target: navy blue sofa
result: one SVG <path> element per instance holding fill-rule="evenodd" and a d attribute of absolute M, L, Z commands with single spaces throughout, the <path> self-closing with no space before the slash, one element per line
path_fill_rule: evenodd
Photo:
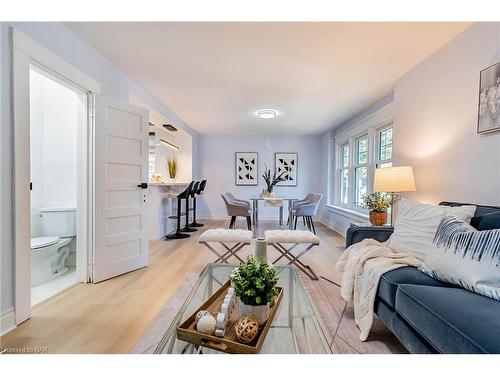
<path fill-rule="evenodd" d="M 379 283 L 375 305 L 375 313 L 411 353 L 500 353 L 500 302 L 434 279 L 421 272 L 416 267 L 405 267 L 384 273 Z M 478 230 L 483 230 L 500 228 L 500 207 L 478 205 L 470 224 Z M 346 235 L 346 247 L 367 238 L 373 238 L 379 241 L 386 241 L 392 233 L 392 227 L 350 227 Z M 464 204 L 451 202 L 442 202 L 441 205 L 458 206 Z"/>

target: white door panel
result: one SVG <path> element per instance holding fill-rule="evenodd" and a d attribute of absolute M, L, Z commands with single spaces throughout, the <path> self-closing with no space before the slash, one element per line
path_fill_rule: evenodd
<path fill-rule="evenodd" d="M 103 96 L 95 96 L 95 236 L 93 281 L 97 282 L 146 266 L 148 262 L 147 199 L 146 189 L 141 189 L 138 185 L 148 181 L 148 114 L 146 110 L 128 104 L 124 104 Z"/>

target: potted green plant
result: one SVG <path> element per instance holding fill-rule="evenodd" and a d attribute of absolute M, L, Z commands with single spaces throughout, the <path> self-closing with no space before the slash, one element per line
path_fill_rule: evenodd
<path fill-rule="evenodd" d="M 251 316 L 255 318 L 260 325 L 264 325 L 267 320 L 269 312 L 269 305 L 277 297 L 278 293 L 276 287 L 278 282 L 277 269 L 264 260 L 258 262 L 253 256 L 249 256 L 247 260 L 234 269 L 230 277 L 231 283 L 240 302 L 240 317 Z"/>
<path fill-rule="evenodd" d="M 168 171 L 171 182 L 174 182 L 177 174 L 178 168 L 178 162 L 176 157 L 174 156 L 169 156 L 167 159 L 167 163 Z"/>
<path fill-rule="evenodd" d="M 387 220 L 387 208 L 392 204 L 392 198 L 389 194 L 378 192 L 367 194 L 362 196 L 362 207 L 369 209 L 369 216 L 371 224 L 376 226 L 380 226 L 385 224 Z"/>
<path fill-rule="evenodd" d="M 264 195 L 271 195 L 273 191 L 273 187 L 278 183 L 282 181 L 284 181 L 283 176 L 285 172 L 280 173 L 282 174 L 277 175 L 276 170 L 274 173 L 272 177 L 271 176 L 271 172 L 272 171 L 268 170 L 267 165 L 265 165 L 265 171 L 263 175 L 261 176 L 264 178 L 267 187 Z"/>

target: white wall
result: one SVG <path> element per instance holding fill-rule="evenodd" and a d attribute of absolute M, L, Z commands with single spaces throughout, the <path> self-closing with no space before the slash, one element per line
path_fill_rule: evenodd
<path fill-rule="evenodd" d="M 380 100 L 347 121 L 334 130 L 327 132 L 323 135 L 322 150 L 322 155 L 328 156 L 329 163 L 322 168 L 328 172 L 328 176 L 327 180 L 323 182 L 323 190 L 328 199 L 323 206 L 321 219 L 323 223 L 341 234 L 345 234 L 351 223 L 361 221 L 366 223 L 368 215 L 353 211 L 349 212 L 345 210 L 334 207 L 336 202 L 335 180 L 336 162 L 336 156 L 335 137 L 345 138 L 345 134 L 352 132 L 349 136 L 355 136 L 361 134 L 368 128 L 373 127 L 379 127 L 388 123 L 393 120 L 393 94 L 392 92 Z"/>
<path fill-rule="evenodd" d="M 193 162 L 193 150 L 193 142 L 195 137 L 177 124 L 178 123 L 156 111 L 141 100 L 135 97 L 130 97 L 131 103 L 149 109 L 149 120 L 154 126 L 156 147 L 155 145 L 156 169 L 156 173 L 161 173 L 165 182 L 169 182 L 169 176 L 166 161 L 168 156 L 175 155 L 179 163 L 178 173 L 176 177 L 176 182 L 190 182 L 196 174 L 196 163 Z M 178 146 L 180 150 L 176 150 L 164 145 L 159 145 L 160 137 Z M 169 131 L 164 128 L 162 124 L 171 124 L 179 130 L 173 132 Z"/>
<path fill-rule="evenodd" d="M 34 187 L 31 193 L 32 225 L 32 237 L 36 237 L 51 234 L 42 232 L 41 225 L 41 219 L 38 214 L 41 207 L 62 207 L 75 208 L 77 191 L 77 131 L 79 106 L 83 105 L 77 93 L 33 70 L 30 79 L 30 135 L 31 181 Z"/>
<path fill-rule="evenodd" d="M 9 42 L 10 26 L 25 34 L 41 45 L 70 63 L 97 81 L 101 84 L 101 93 L 121 101 L 128 102 L 133 98 L 139 98 L 150 107 L 170 119 L 193 136 L 193 160 L 197 160 L 196 133 L 176 115 L 162 104 L 142 87 L 132 80 L 91 46 L 78 36 L 66 28 L 62 23 L 44 22 L 9 23 L 1 22 L 0 27 L 0 34 L 1 112 L 1 181 L 0 209 L 1 219 L 1 252 L 0 256 L 1 262 L 0 314 L 10 310 L 14 306 L 13 287 L 14 258 L 13 239 L 12 235 L 13 229 L 12 182 L 13 156 L 13 130 L 10 95 L 10 73 L 11 69 L 10 58 L 11 54 Z M 192 167 L 197 172 L 197 165 Z"/>
<path fill-rule="evenodd" d="M 266 185 L 261 176 L 265 169 L 265 164 L 274 172 L 274 152 L 298 152 L 298 187 L 275 187 L 275 193 L 302 199 L 308 192 L 321 192 L 321 167 L 322 163 L 320 152 L 321 136 L 316 136 L 270 137 L 226 136 L 204 135 L 199 137 L 199 159 L 200 177 L 208 180 L 205 195 L 199 201 L 199 217 L 226 218 L 227 214 L 221 196 L 225 192 L 232 192 L 237 198 L 246 199 L 253 195 L 258 195 Z M 258 152 L 259 186 L 235 186 L 235 152 Z M 278 209 L 259 207 L 259 218 L 278 218 Z"/>
<path fill-rule="evenodd" d="M 483 69 L 500 61 L 500 23 L 476 23 L 468 29 L 398 80 L 395 86 L 395 124 L 394 165 L 413 165 L 417 190 L 409 197 L 426 202 L 438 202 L 444 200 L 500 205 L 500 132 L 484 135 L 476 134 L 478 108 L 479 72 Z"/>
<path fill-rule="evenodd" d="M 394 165 L 411 165 L 414 169 L 417 192 L 406 194 L 409 198 L 424 202 L 437 203 L 444 200 L 494 205 L 500 205 L 500 132 L 483 135 L 476 134 L 478 108 L 479 74 L 481 70 L 500 61 L 500 23 L 476 23 L 415 67 L 395 83 L 393 102 L 394 114 Z M 343 234 L 349 223 L 355 221 L 351 217 L 327 211 L 323 218 L 324 222 Z M 386 97 L 371 107 L 361 112 L 336 130 L 338 132 L 354 127 L 391 99 Z M 326 155 L 327 149 L 323 146 L 322 154 Z"/>

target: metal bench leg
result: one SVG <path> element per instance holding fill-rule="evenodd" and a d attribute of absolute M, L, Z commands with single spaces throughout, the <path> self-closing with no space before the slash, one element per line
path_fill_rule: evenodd
<path fill-rule="evenodd" d="M 273 242 L 272 246 L 279 251 L 282 255 L 277 259 L 273 263 L 273 264 L 277 262 L 280 258 L 286 257 L 289 261 L 288 265 L 294 265 L 307 275 L 307 276 L 313 280 L 317 280 L 319 279 L 311 267 L 303 263 L 299 258 L 306 254 L 311 248 L 315 246 L 314 244 L 311 244 L 305 249 L 297 256 L 294 256 L 291 252 L 295 247 L 299 245 L 298 242 L 291 247 L 287 249 L 282 245 L 278 243 L 274 244 Z"/>
<path fill-rule="evenodd" d="M 273 246 L 281 255 L 271 263 L 275 264 L 284 257 L 287 257 L 287 250 L 282 246 L 281 246 L 284 250 L 276 246 L 273 243 L 269 245 Z M 298 244 L 294 244 L 289 250 L 290 251 L 295 248 Z M 289 259 L 288 257 L 287 259 Z"/>
<path fill-rule="evenodd" d="M 221 242 L 221 244 L 227 251 L 223 256 L 227 264 L 227 260 L 232 256 L 236 257 L 240 262 L 244 262 L 236 253 L 242 249 L 242 248 L 248 244 L 249 243 L 237 243 L 231 248 L 230 248 L 225 244 Z"/>
<path fill-rule="evenodd" d="M 224 262 L 227 263 L 221 254 L 208 243 L 206 242 L 200 242 L 203 244 L 215 254 L 218 258 L 214 263 L 220 263 Z"/>
<path fill-rule="evenodd" d="M 244 262 L 243 261 L 236 253 L 238 252 L 244 247 L 250 243 L 237 243 L 232 247 L 230 247 L 225 244 L 221 242 L 217 242 L 220 244 L 226 249 L 226 251 L 223 255 L 208 243 L 206 242 L 199 242 L 203 244 L 215 254 L 218 258 L 214 263 L 218 264 L 219 263 L 228 263 L 228 259 L 232 256 L 236 257 L 240 262 Z"/>

